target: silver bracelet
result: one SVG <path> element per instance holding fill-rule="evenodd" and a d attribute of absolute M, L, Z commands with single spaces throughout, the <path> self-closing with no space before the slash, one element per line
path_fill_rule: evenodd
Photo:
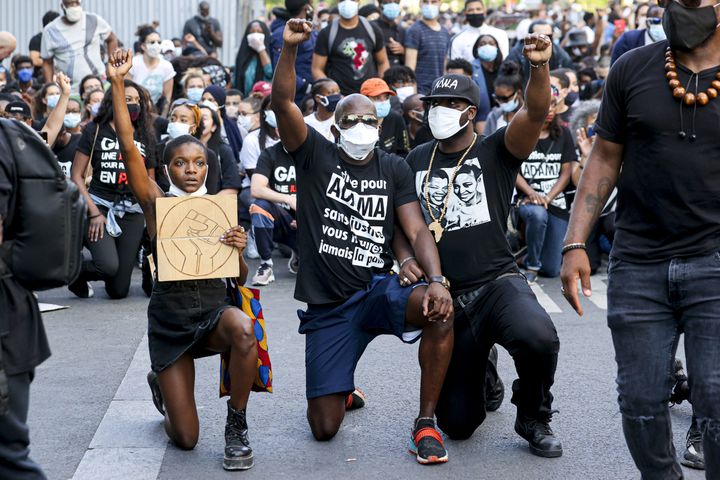
<path fill-rule="evenodd" d="M 409 256 L 404 259 L 399 263 L 399 267 L 402 268 L 403 268 L 404 264 L 411 260 L 416 260 L 416 257 L 412 256 Z"/>

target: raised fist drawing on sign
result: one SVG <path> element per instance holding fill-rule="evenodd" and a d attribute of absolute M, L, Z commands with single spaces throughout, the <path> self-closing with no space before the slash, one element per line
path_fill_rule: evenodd
<path fill-rule="evenodd" d="M 214 264 L 214 258 L 223 246 L 219 239 L 225 230 L 219 224 L 195 210 L 190 210 L 181 221 L 172 235 L 173 239 L 173 245 L 181 252 L 184 257 L 183 265 L 179 270 L 191 275 L 203 275 L 214 271 L 219 266 Z"/>

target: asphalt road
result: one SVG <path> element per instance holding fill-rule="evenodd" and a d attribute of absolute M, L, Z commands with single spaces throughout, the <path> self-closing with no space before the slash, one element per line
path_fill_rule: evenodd
<path fill-rule="evenodd" d="M 313 441 L 305 419 L 304 374 L 304 340 L 297 332 L 296 310 L 302 306 L 292 298 L 294 280 L 281 259 L 276 259 L 276 283 L 261 290 L 274 374 L 275 394 L 252 394 L 248 410 L 251 439 L 257 461 L 253 470 L 229 474 L 221 469 L 225 405 L 218 397 L 218 357 L 198 360 L 196 372 L 196 396 L 201 424 L 200 441 L 193 452 L 181 451 L 168 443 L 144 380 L 149 364 L 145 335 L 147 301 L 136 282 L 128 299 L 117 302 L 106 298 L 101 284 L 95 284 L 96 298 L 85 300 L 76 299 L 66 289 L 40 293 L 41 301 L 67 306 L 71 308 L 43 315 L 54 355 L 37 370 L 31 393 L 30 423 L 33 458 L 42 465 L 50 479 L 149 480 L 160 479 L 295 478 L 422 479 L 426 478 L 483 479 L 624 479 L 639 478 L 624 443 L 616 400 L 614 354 L 605 319 L 603 277 L 595 277 L 595 302 L 586 302 L 586 315 L 582 319 L 571 312 L 559 293 L 559 281 L 542 279 L 535 292 L 553 318 L 562 343 L 554 390 L 556 415 L 551 425 L 564 444 L 564 456 L 558 459 L 541 459 L 530 454 L 526 444 L 513 430 L 515 410 L 507 395 L 504 404 L 465 442 L 446 441 L 451 461 L 446 465 L 422 467 L 407 452 L 410 428 L 418 407 L 419 375 L 416 346 L 408 346 L 391 337 L 378 338 L 367 350 L 357 369 L 356 382 L 369 399 L 365 409 L 349 413 L 337 437 L 326 444 Z M 691 413 L 687 403 L 672 409 L 677 452 L 682 452 Z M 507 386 L 515 377 L 511 358 L 500 348 L 499 370 Z M 686 479 L 702 479 L 703 473 L 685 469 Z"/>

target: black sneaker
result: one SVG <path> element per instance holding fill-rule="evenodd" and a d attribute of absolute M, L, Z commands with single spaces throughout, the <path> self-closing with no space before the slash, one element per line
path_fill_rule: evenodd
<path fill-rule="evenodd" d="M 687 433 L 686 449 L 681 460 L 682 465 L 695 469 L 704 470 L 705 468 L 702 433 L 697 425 L 695 417 L 693 417 L 691 425 Z"/>
<path fill-rule="evenodd" d="M 366 398 L 363 392 L 356 388 L 353 392 L 346 397 L 346 411 L 354 410 L 359 409 L 364 407 L 366 402 Z"/>
<path fill-rule="evenodd" d="M 412 432 L 409 452 L 416 457 L 417 462 L 423 465 L 441 463 L 446 463 L 448 460 L 448 453 L 444 446 L 441 435 L 436 428 L 434 419 L 430 418 L 417 418 Z"/>
<path fill-rule="evenodd" d="M 94 296 L 94 291 L 90 283 L 85 280 L 81 274 L 74 282 L 68 285 L 68 289 L 75 295 L 80 298 L 88 299 Z"/>
<path fill-rule="evenodd" d="M 147 375 L 147 381 L 151 391 L 154 405 L 161 415 L 165 416 L 165 412 L 164 405 L 162 395 L 159 385 L 157 375 L 154 371 L 150 371 Z"/>
<path fill-rule="evenodd" d="M 223 467 L 226 470 L 246 470 L 254 467 L 254 461 L 252 449 L 250 446 L 246 416 L 246 410 L 235 410 L 228 400 L 228 411 L 225 432 L 225 444 Z"/>
<path fill-rule="evenodd" d="M 515 424 L 515 431 L 523 438 L 528 441 L 531 453 L 538 456 L 548 458 L 553 458 L 562 456 L 563 451 L 561 442 L 555 436 L 549 424 L 550 418 L 546 420 L 542 420 L 526 416 L 518 412 Z"/>
<path fill-rule="evenodd" d="M 497 411 L 502 404 L 504 397 L 505 390 L 504 385 L 498 373 L 497 368 L 498 354 L 496 346 L 493 346 L 489 354 L 485 382 L 485 407 L 486 411 L 491 412 Z"/>

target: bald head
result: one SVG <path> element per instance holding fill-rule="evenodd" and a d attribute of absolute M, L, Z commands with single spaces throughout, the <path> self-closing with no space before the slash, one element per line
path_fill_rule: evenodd
<path fill-rule="evenodd" d="M 410 112 L 414 110 L 423 110 L 423 102 L 419 99 L 423 98 L 421 94 L 414 94 L 405 99 L 402 106 L 403 108 L 403 112 L 406 116 Z"/>
<path fill-rule="evenodd" d="M 12 55 L 16 47 L 16 38 L 10 33 L 3 30 L 0 34 L 0 61 Z"/>
<path fill-rule="evenodd" d="M 335 111 L 335 122 L 339 123 L 340 119 L 345 115 L 352 114 L 368 114 L 377 115 L 375 104 L 367 97 L 358 93 L 352 94 L 343 98 L 338 104 Z"/>

